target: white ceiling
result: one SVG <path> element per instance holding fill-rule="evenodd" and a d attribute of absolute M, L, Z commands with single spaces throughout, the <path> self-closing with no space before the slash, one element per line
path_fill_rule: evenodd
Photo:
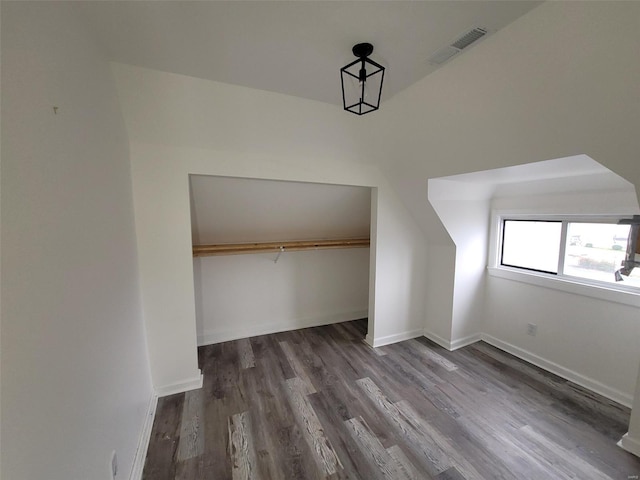
<path fill-rule="evenodd" d="M 367 41 L 374 45 L 373 59 L 387 67 L 383 92 L 383 102 L 436 69 L 426 61 L 431 55 L 473 27 L 481 26 L 493 33 L 538 5 L 537 1 L 472 1 L 102 1 L 87 1 L 75 3 L 111 60 L 123 63 L 301 97 L 341 105 L 341 95 L 339 68 L 354 59 L 351 49 L 354 44 Z M 468 56 L 471 46 L 462 53 Z"/>
<path fill-rule="evenodd" d="M 459 199 L 463 197 L 472 198 L 510 197 L 517 196 L 604 191 L 628 192 L 632 198 L 636 200 L 635 187 L 628 181 L 586 155 L 582 154 L 574 156 L 519 165 L 431 179 L 429 180 L 430 198 Z M 465 185 L 454 190 L 451 186 L 451 182 Z M 440 185 L 434 189 L 433 185 Z"/>

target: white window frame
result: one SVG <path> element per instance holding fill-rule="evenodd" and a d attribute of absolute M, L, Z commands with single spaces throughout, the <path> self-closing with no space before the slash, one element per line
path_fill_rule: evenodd
<path fill-rule="evenodd" d="M 628 218 L 628 215 L 612 216 L 597 216 L 561 215 L 557 214 L 543 215 L 539 213 L 518 212 L 493 210 L 491 216 L 489 249 L 488 256 L 488 274 L 492 276 L 558 290 L 585 296 L 633 306 L 640 307 L 640 288 L 567 275 L 563 273 L 567 230 L 568 223 L 575 222 L 600 223 L 617 223 L 622 218 Z M 557 274 L 540 272 L 521 268 L 501 265 L 502 235 L 504 220 L 555 221 L 562 222 L 558 270 Z"/>

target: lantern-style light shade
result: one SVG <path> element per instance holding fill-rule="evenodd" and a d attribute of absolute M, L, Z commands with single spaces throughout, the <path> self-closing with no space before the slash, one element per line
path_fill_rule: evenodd
<path fill-rule="evenodd" d="M 343 102 L 344 109 L 358 115 L 362 115 L 377 110 L 379 107 L 384 76 L 385 68 L 367 57 L 373 52 L 373 46 L 368 43 L 362 43 L 354 46 L 352 52 L 358 59 L 347 65 L 341 68 L 341 75 Z"/>

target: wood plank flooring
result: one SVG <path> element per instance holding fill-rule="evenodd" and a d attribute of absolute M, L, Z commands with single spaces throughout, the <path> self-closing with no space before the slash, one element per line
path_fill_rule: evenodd
<path fill-rule="evenodd" d="M 199 361 L 205 377 L 203 389 L 160 398 L 143 476 L 144 480 L 247 479 L 387 479 L 436 480 L 551 479 L 626 480 L 640 477 L 640 460 L 615 445 L 627 430 L 630 410 L 481 342 L 450 353 L 424 338 L 373 349 L 363 342 L 367 320 L 262 336 L 199 348 Z"/>

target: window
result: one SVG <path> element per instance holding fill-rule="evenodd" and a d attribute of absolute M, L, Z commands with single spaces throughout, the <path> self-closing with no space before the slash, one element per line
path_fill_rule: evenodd
<path fill-rule="evenodd" d="M 594 284 L 640 287 L 640 268 L 636 268 L 636 251 L 640 250 L 637 239 L 640 227 L 609 222 L 598 223 L 563 220 L 542 220 L 504 219 L 502 223 L 501 254 L 499 261 L 501 266 L 534 271 L 569 278 L 578 279 L 582 282 Z"/>
<path fill-rule="evenodd" d="M 515 220 L 505 220 L 503 227 L 503 238 L 501 263 L 502 265 L 550 273 L 558 273 L 558 258 L 560 250 L 560 243 L 562 223 L 557 221 L 537 221 Z"/>

